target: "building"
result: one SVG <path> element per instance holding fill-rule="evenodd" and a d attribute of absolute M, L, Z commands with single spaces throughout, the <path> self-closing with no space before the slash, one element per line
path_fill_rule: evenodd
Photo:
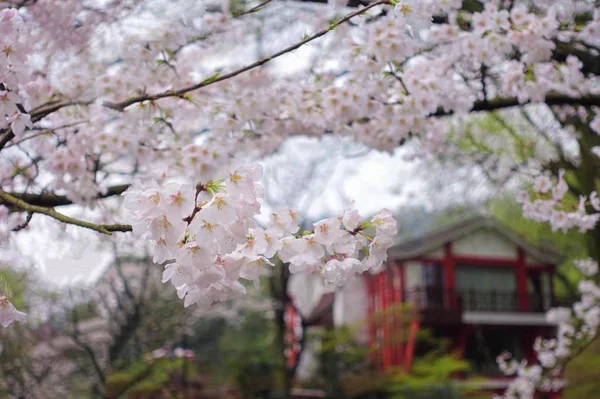
<path fill-rule="evenodd" d="M 479 215 L 416 238 L 400 240 L 389 250 L 387 262 L 380 269 L 354 279 L 333 294 L 314 278 L 309 292 L 317 293 L 311 297 L 292 284 L 292 296 L 298 299 L 298 310 L 309 320 L 321 319 L 324 325 L 339 326 L 365 322 L 357 337 L 373 349 L 373 363 L 382 370 L 394 367 L 409 371 L 414 354 L 416 335 L 420 329 L 427 328 L 435 335 L 449 340 L 451 350 L 460 354 L 472 366 L 469 375 L 456 376 L 462 379 L 477 376 L 480 389 L 501 394 L 511 380 L 502 375 L 496 364 L 495 358 L 504 351 L 510 351 L 516 358 L 534 361 L 533 342 L 538 335 L 552 335 L 554 327 L 545 320 L 545 312 L 559 301 L 554 292 L 553 277 L 556 266 L 562 262 L 562 257 L 551 249 L 533 245 L 495 220 Z M 413 312 L 402 311 L 401 303 L 412 305 Z M 559 392 L 539 396 L 554 399 L 561 397 Z"/>

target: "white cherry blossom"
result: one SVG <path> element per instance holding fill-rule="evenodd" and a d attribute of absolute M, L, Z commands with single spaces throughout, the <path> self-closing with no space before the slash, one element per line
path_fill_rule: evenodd
<path fill-rule="evenodd" d="M 22 323 L 26 323 L 26 314 L 22 312 L 17 310 L 12 303 L 8 300 L 6 296 L 0 296 L 0 323 L 3 327 L 7 327 L 15 321 Z"/>

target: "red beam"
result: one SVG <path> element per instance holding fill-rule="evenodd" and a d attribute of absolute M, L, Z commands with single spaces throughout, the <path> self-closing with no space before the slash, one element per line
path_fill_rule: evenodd
<path fill-rule="evenodd" d="M 435 266 L 439 266 L 442 267 L 444 259 L 442 258 L 438 258 L 420 257 L 416 257 L 414 258 L 406 259 L 403 261 L 408 262 L 413 261 L 420 262 L 429 263 Z"/>
<path fill-rule="evenodd" d="M 517 265 L 519 259 L 496 257 L 473 256 L 469 255 L 460 255 L 454 254 L 453 257 L 456 263 L 461 263 L 474 264 L 480 266 L 494 266 L 513 267 Z"/>
<path fill-rule="evenodd" d="M 444 245 L 444 263 L 443 261 L 444 268 L 443 287 L 445 292 L 447 293 L 446 304 L 450 309 L 454 309 L 456 306 L 456 294 L 455 269 L 455 265 L 456 259 L 452 252 L 452 247 L 450 241 Z"/>
<path fill-rule="evenodd" d="M 512 267 L 516 266 L 518 262 L 518 258 L 494 257 L 471 255 L 467 255 L 452 253 L 455 263 L 463 263 L 480 265 L 485 266 L 495 266 Z M 401 260 L 407 263 L 411 261 L 428 263 L 437 266 L 444 267 L 445 257 L 443 258 L 417 257 L 406 259 Z M 549 264 L 526 264 L 528 270 L 545 270 L 554 268 L 556 266 Z"/>

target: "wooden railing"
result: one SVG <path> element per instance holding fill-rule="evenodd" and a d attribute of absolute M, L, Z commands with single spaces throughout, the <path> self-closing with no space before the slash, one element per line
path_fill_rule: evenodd
<path fill-rule="evenodd" d="M 558 301 L 548 295 L 546 296 L 533 293 L 521 294 L 516 291 L 500 290 L 458 290 L 454 291 L 435 288 L 423 287 L 408 289 L 404 292 L 404 300 L 415 305 L 418 309 L 439 309 L 473 311 L 502 312 L 545 312 L 552 307 L 559 304 L 572 302 L 563 297 Z"/>

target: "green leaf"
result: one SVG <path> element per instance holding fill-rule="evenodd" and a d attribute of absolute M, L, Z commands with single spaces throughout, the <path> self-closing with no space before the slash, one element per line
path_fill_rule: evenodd
<path fill-rule="evenodd" d="M 209 84 L 213 82 L 220 77 L 220 72 L 217 72 L 208 78 L 202 81 L 202 84 Z"/>

